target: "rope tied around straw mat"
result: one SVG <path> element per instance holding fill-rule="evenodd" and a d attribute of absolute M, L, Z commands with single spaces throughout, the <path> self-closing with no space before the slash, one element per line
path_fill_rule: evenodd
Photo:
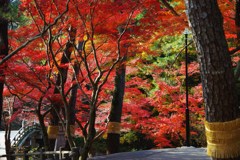
<path fill-rule="evenodd" d="M 207 142 L 207 154 L 212 157 L 215 158 L 235 158 L 240 156 L 240 118 L 235 120 L 224 122 L 209 122 L 205 121 L 205 127 Z"/>
<path fill-rule="evenodd" d="M 61 133 L 62 129 L 59 129 L 59 126 L 57 126 L 49 125 L 47 131 L 49 139 L 56 139 L 58 136 L 60 131 Z M 74 136 L 75 134 L 75 126 L 74 125 L 70 125 L 70 130 L 71 136 Z M 66 133 L 64 129 L 63 131 L 65 132 L 65 137 L 66 135 Z"/>
<path fill-rule="evenodd" d="M 121 123 L 117 122 L 109 122 L 107 126 L 107 133 L 111 133 L 120 134 L 121 127 Z"/>
<path fill-rule="evenodd" d="M 55 125 L 57 126 L 49 125 L 47 130 L 48 136 L 48 138 L 52 139 L 56 139 L 58 135 L 59 127 L 60 126 Z"/>

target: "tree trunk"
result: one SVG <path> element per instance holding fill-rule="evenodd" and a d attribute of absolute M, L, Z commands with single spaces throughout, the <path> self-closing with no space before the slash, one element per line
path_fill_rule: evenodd
<path fill-rule="evenodd" d="M 235 10 L 236 8 L 235 14 L 236 12 L 235 17 L 235 22 L 237 34 L 237 39 L 238 43 L 237 43 L 239 47 L 240 41 L 240 0 L 236 0 Z"/>
<path fill-rule="evenodd" d="M 216 0 L 185 0 L 188 14 L 189 22 L 192 28 L 195 43 L 199 52 L 202 83 L 203 89 L 203 93 L 205 104 L 205 114 L 207 122 L 224 122 L 234 120 L 238 118 L 239 110 L 237 102 L 237 98 L 236 94 L 234 74 L 233 73 L 231 60 L 223 28 L 223 18 L 220 11 Z M 229 158 L 220 158 L 225 160 Z M 236 157 L 235 159 L 239 159 L 240 157 Z M 216 160 L 220 160 L 219 158 L 215 158 Z"/>
<path fill-rule="evenodd" d="M 78 63 L 75 63 L 74 65 L 74 69 L 75 73 L 73 74 L 75 74 L 72 80 L 72 82 L 74 82 L 74 84 L 72 86 L 72 88 L 69 100 L 69 104 L 70 110 L 69 108 L 70 112 L 69 110 L 70 121 L 69 119 L 70 125 L 74 125 L 75 123 L 76 116 L 75 115 L 75 111 L 76 101 L 77 95 L 78 83 L 75 83 L 74 81 L 76 80 L 75 76 L 77 77 L 79 74 L 79 68 L 80 70 L 79 66 L 80 67 Z"/>
<path fill-rule="evenodd" d="M 5 149 L 7 157 L 7 160 L 11 160 L 14 158 L 11 158 L 12 151 L 11 153 L 12 150 L 11 147 L 11 141 L 10 137 L 11 131 L 11 125 L 12 124 L 8 123 L 8 119 L 6 122 L 5 120 Z"/>
<path fill-rule="evenodd" d="M 46 151 L 50 150 L 49 149 L 49 145 L 50 145 L 48 140 L 48 136 L 46 127 L 44 123 L 44 118 L 41 114 L 40 111 L 41 110 L 37 111 L 37 115 L 38 117 L 40 126 L 42 130 L 43 138 L 45 152 Z"/>
<path fill-rule="evenodd" d="M 60 64 L 62 65 L 68 63 L 70 63 L 69 62 L 71 55 L 72 52 L 74 48 L 74 44 L 76 33 L 76 29 L 74 28 L 70 28 L 69 35 L 69 39 L 64 50 L 64 53 L 61 59 L 61 60 Z M 68 67 L 64 67 L 66 68 L 59 68 L 59 72 L 57 76 L 56 85 L 54 90 L 54 94 L 60 94 L 60 88 L 64 88 L 64 85 L 67 79 Z M 58 126 L 59 120 L 59 118 L 57 112 L 60 112 L 60 108 L 63 108 L 63 106 L 59 106 L 59 103 L 53 104 L 53 107 L 50 112 L 51 116 L 50 121 L 50 125 L 53 126 Z M 52 138 L 50 135 L 49 139 L 50 145 L 50 149 L 53 150 L 55 145 L 55 141 L 57 137 L 53 136 Z"/>
<path fill-rule="evenodd" d="M 57 77 L 56 86 L 54 90 L 54 94 L 59 94 L 60 96 L 59 86 L 64 86 L 65 82 L 66 82 L 67 76 L 68 68 L 60 68 Z M 53 103 L 53 107 L 50 112 L 51 116 L 50 121 L 50 125 L 55 127 L 59 126 L 59 120 L 58 113 L 60 112 L 60 108 L 63 108 L 63 106 L 58 106 L 62 104 L 58 103 Z M 67 43 L 65 51 L 65 53 L 62 57 L 60 65 L 68 63 L 68 61 L 70 58 L 71 52 L 68 51 L 68 48 L 70 43 Z M 56 137 L 49 136 L 50 148 L 50 150 L 54 150 L 55 145 Z"/>
<path fill-rule="evenodd" d="M 60 68 L 59 71 L 59 72 L 57 76 L 56 86 L 54 90 L 54 94 L 60 94 L 59 88 L 57 87 L 64 86 L 65 83 L 67 79 L 68 67 L 64 68 Z M 65 48 L 64 54 L 61 59 L 61 63 L 59 64 L 63 65 L 67 63 L 69 63 L 70 55 L 71 57 L 71 52 L 69 48 L 73 46 L 72 45 L 69 41 L 66 45 L 66 50 Z M 58 125 L 59 119 L 56 112 L 55 111 L 55 109 L 57 110 L 59 110 L 60 106 L 55 105 L 54 108 L 56 108 L 51 110 L 51 116 L 52 114 L 51 123 L 53 125 Z"/>
<path fill-rule="evenodd" d="M 3 18 L 1 14 L 0 17 L 0 59 L 3 59 L 8 53 L 9 48 L 8 47 L 8 21 L 4 16 Z M 4 72 L 4 68 L 5 68 L 4 64 L 0 66 L 0 127 L 1 125 L 2 116 L 3 106 L 3 92 L 5 80 Z M 8 8 L 9 0 L 0 0 L 0 13 L 6 13 L 8 12 Z"/>
<path fill-rule="evenodd" d="M 90 111 L 89 116 L 90 116 L 89 120 L 88 133 L 86 140 L 85 138 L 85 142 L 81 153 L 81 160 L 87 160 L 89 151 L 90 151 L 94 138 L 96 134 L 95 126 L 96 114 L 96 107 L 95 103 L 92 102 L 91 103 L 90 107 Z M 96 91 L 93 91 L 93 97 L 95 97 Z M 96 97 L 95 101 L 96 103 L 97 98 Z"/>
<path fill-rule="evenodd" d="M 236 27 L 237 39 L 237 47 L 239 47 L 240 45 L 240 0 L 236 0 L 235 11 L 236 9 L 235 14 L 235 23 Z M 235 74 L 234 72 L 235 78 L 236 79 L 238 86 L 237 84 L 238 88 L 237 86 L 238 91 L 237 89 L 238 93 L 238 103 L 240 106 L 240 79 L 239 81 L 240 75 L 240 60 L 237 64 L 236 68 L 235 69 Z"/>
<path fill-rule="evenodd" d="M 69 102 L 69 107 L 66 107 L 65 110 L 68 110 L 68 116 L 65 116 L 69 118 L 66 128 L 67 130 L 67 134 L 69 141 L 69 142 L 65 144 L 70 144 L 65 147 L 67 149 L 71 149 L 68 147 L 73 147 L 73 143 L 72 134 L 74 133 L 74 129 L 76 118 L 76 102 L 78 86 L 78 83 L 74 82 L 75 80 L 76 82 L 76 77 L 78 77 L 80 69 L 80 65 L 78 63 L 74 63 L 74 74 L 72 80 L 73 83 L 70 95 Z"/>
<path fill-rule="evenodd" d="M 109 123 L 114 122 L 121 123 L 122 110 L 124 94 L 125 84 L 125 80 L 126 66 L 125 64 L 121 64 L 117 70 L 116 69 L 115 86 L 111 107 L 109 118 Z M 107 150 L 108 154 L 117 153 L 118 151 L 120 140 L 120 133 L 113 132 L 109 132 L 108 130 L 107 139 Z"/>

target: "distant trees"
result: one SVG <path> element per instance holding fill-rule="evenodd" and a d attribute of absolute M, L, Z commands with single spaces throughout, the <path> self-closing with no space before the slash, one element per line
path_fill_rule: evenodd
<path fill-rule="evenodd" d="M 5 93 L 15 96 L 18 102 L 14 106 L 20 111 L 27 108 L 35 112 L 43 130 L 45 149 L 54 149 L 59 126 L 63 128 L 70 149 L 77 146 L 73 137 L 74 131 L 85 139 L 82 146 L 82 160 L 86 159 L 94 141 L 102 136 L 104 132 L 109 132 L 107 139 L 109 143 L 108 150 L 112 153 L 116 152 L 120 137 L 119 130 L 122 125 L 126 133 L 130 129 L 140 132 L 150 139 L 154 140 L 155 145 L 161 147 L 181 145 L 184 140 L 184 89 L 183 70 L 185 66 L 180 63 L 181 57 L 177 60 L 175 55 L 182 44 L 180 36 L 172 36 L 182 32 L 186 25 L 185 9 L 182 1 L 176 0 L 171 4 L 164 0 L 158 1 L 145 0 L 135 1 L 107 1 L 73 0 L 63 1 L 27 0 L 21 2 L 19 8 L 20 14 L 24 16 L 25 23 L 8 32 L 10 37 L 9 41 L 10 53 L 6 56 L 4 51 L 4 56 L 0 64 L 4 63 L 8 60 L 5 71 L 6 77 L 6 86 Z M 237 115 L 236 100 L 234 89 L 234 83 L 233 76 L 228 50 L 224 36 L 220 14 L 214 1 L 203 1 L 202 5 L 211 5 L 215 8 L 211 23 L 205 25 L 204 17 L 213 14 L 209 11 L 199 13 L 195 10 L 188 8 L 191 21 L 197 37 L 199 49 L 202 53 L 201 62 L 204 93 L 207 106 L 207 121 L 222 121 L 235 119 Z M 196 127 L 202 117 L 202 107 L 201 87 L 196 85 L 200 82 L 197 80 L 191 89 L 189 98 L 190 108 L 194 115 L 192 128 Z M 199 75 L 198 66 L 194 61 L 189 65 L 190 73 Z M 198 9 L 200 2 L 189 1 Z M 222 110 L 230 104 L 233 108 L 226 111 Z M 112 123 L 115 131 L 107 131 Z M 200 15 L 201 24 L 195 18 Z M 204 29 L 208 25 L 211 30 Z M 176 40 L 176 45 L 170 42 Z M 215 112 L 219 107 L 221 112 Z M 171 62 L 175 63 L 169 68 Z M 220 92 L 226 89 L 225 93 Z M 218 36 L 208 36 L 213 34 Z"/>
<path fill-rule="evenodd" d="M 82 159 L 86 159 L 89 151 L 93 142 L 99 135 L 101 129 L 105 130 L 105 119 L 108 113 L 102 113 L 98 118 L 98 115 L 111 100 L 112 84 L 115 75 L 122 74 L 126 64 L 123 60 L 126 54 L 125 49 L 128 44 L 132 44 L 129 48 L 129 58 L 134 57 L 139 50 L 140 43 L 146 43 L 151 37 L 153 31 L 158 29 L 159 20 L 166 10 L 160 8 L 157 1 L 148 2 L 122 1 L 100 2 L 96 1 L 72 1 L 60 2 L 36 1 L 22 1 L 20 8 L 21 13 L 25 15 L 26 23 L 22 25 L 13 32 L 10 32 L 11 40 L 11 53 L 0 63 L 3 63 L 8 60 L 9 67 L 7 69 L 7 89 L 6 91 L 17 97 L 21 103 L 18 109 L 30 108 L 35 111 L 43 129 L 45 146 L 47 150 L 49 146 L 55 143 L 48 143 L 47 138 L 51 137 L 56 138 L 57 134 L 58 123 L 61 122 L 65 131 L 70 147 L 76 146 L 71 137 L 71 129 L 74 124 L 74 116 L 84 139 L 84 143 L 82 155 Z M 49 122 L 48 135 L 45 126 Z M 122 115 L 118 115 L 117 121 L 120 121 Z M 147 51 L 149 47 L 145 46 L 143 50 Z M 116 67 L 120 70 L 115 73 Z M 70 29 L 75 28 L 74 32 Z M 122 108 L 119 108 L 119 114 Z M 172 13 L 167 16 L 171 17 Z"/>

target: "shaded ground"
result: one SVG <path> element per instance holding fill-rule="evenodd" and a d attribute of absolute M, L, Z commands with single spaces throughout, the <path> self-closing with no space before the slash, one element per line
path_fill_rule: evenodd
<path fill-rule="evenodd" d="M 91 160 L 116 160 L 212 160 L 206 154 L 206 148 L 183 147 L 182 147 L 180 148 L 158 149 L 159 150 L 148 150 L 144 151 L 128 152 L 118 153 L 110 155 L 104 156 L 99 156 L 91 158 L 88 159 Z"/>

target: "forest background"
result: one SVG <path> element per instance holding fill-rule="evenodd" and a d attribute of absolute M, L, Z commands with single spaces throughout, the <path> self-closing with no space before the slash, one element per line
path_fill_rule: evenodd
<path fill-rule="evenodd" d="M 3 90 L 3 110 L 10 112 L 9 119 L 5 119 L 4 125 L 11 131 L 11 123 L 17 120 L 36 121 L 40 123 L 45 137 L 44 144 L 46 149 L 56 137 L 47 127 L 52 129 L 61 123 L 65 129 L 70 147 L 81 145 L 88 153 L 91 147 L 91 153 L 98 152 L 105 153 L 107 149 L 107 137 L 111 137 L 110 133 L 119 134 L 120 142 L 120 151 L 138 150 L 155 148 L 174 147 L 185 145 L 186 136 L 185 113 L 186 105 L 185 54 L 185 36 L 183 32 L 188 26 L 184 2 L 180 0 L 164 1 L 148 0 L 128 1 L 110 0 L 100 1 L 94 0 L 88 1 L 69 0 L 65 2 L 56 0 L 51 1 L 41 0 L 23 0 L 21 1 L 1 1 L 1 18 L 7 21 L 8 31 L 8 46 L 1 38 L 1 84 L 5 84 Z M 203 121 L 204 117 L 204 106 L 197 52 L 190 33 L 188 37 L 188 61 L 189 79 L 188 83 L 191 132 L 191 145 L 198 147 L 206 146 Z M 239 66 L 239 35 L 238 24 L 236 20 L 236 6 L 239 1 L 229 0 L 218 0 L 224 19 L 224 28 L 229 47 L 234 68 L 237 73 Z M 107 131 L 109 122 L 121 122 L 121 135 L 116 129 L 111 132 Z M 72 136 L 71 126 L 75 127 L 75 136 Z M 9 52 L 7 56 L 3 51 L 7 48 Z M 113 101 L 120 98 L 118 102 Z"/>

